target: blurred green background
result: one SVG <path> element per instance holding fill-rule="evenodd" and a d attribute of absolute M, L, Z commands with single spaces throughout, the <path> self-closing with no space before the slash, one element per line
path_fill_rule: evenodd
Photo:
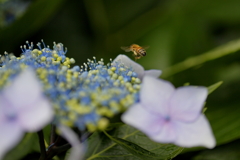
<path fill-rule="evenodd" d="M 240 146 L 240 71 L 240 51 L 233 52 L 219 58 L 196 65 L 188 69 L 181 71 L 173 72 L 171 66 L 185 60 L 189 57 L 194 57 L 232 41 L 240 39 L 240 0 L 234 0 L 138 0 L 73 0 L 69 1 L 63 0 L 0 0 L 0 52 L 2 55 L 5 51 L 14 53 L 18 56 L 21 52 L 19 46 L 24 45 L 26 40 L 36 44 L 43 39 L 46 45 L 52 46 L 54 41 L 63 43 L 68 49 L 68 57 L 73 57 L 79 66 L 89 58 L 96 57 L 99 59 L 103 57 L 107 63 L 111 57 L 113 59 L 119 54 L 126 54 L 133 59 L 132 53 L 127 53 L 120 49 L 121 46 L 128 46 L 134 43 L 144 46 L 151 46 L 147 51 L 148 55 L 137 61 L 147 69 L 159 69 L 163 70 L 162 78 L 170 80 L 176 87 L 182 85 L 187 82 L 193 85 L 201 85 L 208 86 L 221 80 L 224 82 L 222 86 L 209 96 L 206 105 L 207 109 L 206 114 L 210 122 L 217 140 L 219 146 L 212 150 L 201 149 L 197 148 L 193 149 L 185 149 L 184 152 L 175 159 L 212 160 L 235 160 L 240 159 L 240 154 L 239 150 Z M 240 49 L 240 42 L 236 43 Z"/>

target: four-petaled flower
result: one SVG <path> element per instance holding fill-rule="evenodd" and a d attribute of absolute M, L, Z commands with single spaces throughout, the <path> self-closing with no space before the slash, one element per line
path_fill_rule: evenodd
<path fill-rule="evenodd" d="M 37 79 L 33 71 L 28 69 L 16 77 L 13 81 L 11 85 L 3 89 L 0 95 L 0 144 L 1 142 L 0 149 L 0 159 L 7 151 L 13 147 L 20 141 L 23 136 L 25 132 L 34 132 L 39 130 L 51 121 L 53 117 L 53 111 L 48 100 L 43 96 L 42 87 L 40 83 Z"/>
<path fill-rule="evenodd" d="M 173 85 L 166 81 L 147 76 L 144 76 L 142 86 L 140 92 L 140 102 L 134 105 L 127 111 L 123 114 L 122 118 L 123 122 L 132 126 L 138 129 L 143 132 L 147 135 L 153 140 L 157 142 L 164 143 L 173 143 L 180 146 L 185 147 L 204 146 L 208 148 L 213 148 L 215 145 L 215 140 L 211 130 L 211 128 L 204 114 L 202 114 L 202 109 L 208 93 L 207 88 L 203 87 L 187 86 L 182 87 L 175 89 Z"/>
<path fill-rule="evenodd" d="M 159 77 L 161 75 L 162 71 L 160 70 L 153 69 L 149 70 L 144 70 L 144 68 L 139 64 L 135 62 L 125 55 L 119 54 L 121 55 L 119 55 L 113 60 L 113 64 L 116 63 L 123 63 L 124 65 L 132 68 L 134 72 L 136 72 L 138 74 L 138 78 L 142 80 L 144 76 L 149 75 L 147 76 Z"/>

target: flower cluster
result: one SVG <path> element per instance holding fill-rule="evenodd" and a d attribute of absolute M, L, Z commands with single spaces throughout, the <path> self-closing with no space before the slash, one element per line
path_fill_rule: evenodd
<path fill-rule="evenodd" d="M 33 68 L 44 86 L 44 93 L 48 96 L 55 111 L 55 123 L 60 123 L 72 127 L 77 127 L 81 130 L 86 130 L 86 126 L 89 131 L 93 131 L 97 129 L 104 129 L 108 123 L 108 119 L 119 113 L 121 113 L 134 103 L 138 101 L 138 94 L 140 87 L 141 80 L 138 78 L 138 74 L 134 72 L 132 66 L 127 66 L 120 62 L 116 61 L 106 64 L 104 64 L 103 60 L 97 61 L 95 57 L 91 61 L 90 59 L 80 67 L 78 66 L 71 67 L 71 64 L 75 64 L 75 59 L 66 57 L 66 51 L 61 43 L 57 44 L 55 42 L 52 50 L 44 45 L 43 49 L 40 43 L 37 45 L 39 49 L 34 49 L 33 45 L 27 42 L 27 46 L 22 47 L 22 54 L 19 58 L 5 52 L 5 56 L 1 57 L 1 63 L 0 76 L 3 77 L 0 81 L 0 87 L 11 81 L 18 73 L 26 68 Z"/>

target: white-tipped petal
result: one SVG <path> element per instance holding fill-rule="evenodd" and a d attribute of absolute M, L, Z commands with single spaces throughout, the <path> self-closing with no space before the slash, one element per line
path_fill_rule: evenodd
<path fill-rule="evenodd" d="M 174 86 L 170 83 L 166 81 L 149 76 L 145 76 L 143 80 L 141 89 L 140 94 L 140 103 L 142 103 L 144 107 L 147 107 L 147 109 L 160 114 L 160 115 L 167 116 L 169 112 L 169 101 L 171 96 L 174 92 L 175 90 Z"/>
<path fill-rule="evenodd" d="M 144 75 L 144 68 L 139 64 L 135 62 L 125 55 L 119 54 L 121 55 L 119 55 L 114 59 L 113 63 L 119 62 L 117 63 L 123 63 L 124 65 L 129 67 L 130 69 L 131 67 L 136 74 L 137 72 L 138 78 L 142 79 Z"/>
<path fill-rule="evenodd" d="M 176 133 L 179 135 L 174 143 L 180 146 L 189 148 L 190 147 L 194 147 L 201 146 L 206 147 L 211 149 L 211 148 L 215 147 L 216 144 L 215 139 L 213 134 L 209 123 L 204 115 L 201 115 L 197 120 L 191 123 L 184 123 L 177 121 L 176 124 Z"/>
<path fill-rule="evenodd" d="M 113 64 L 117 62 L 119 63 L 123 63 L 124 65 L 129 67 L 130 69 L 131 67 L 136 74 L 137 72 L 138 78 L 142 80 L 144 76 L 151 76 L 156 77 L 156 78 L 160 76 L 162 72 L 161 70 L 156 70 L 154 69 L 145 71 L 143 67 L 139 64 L 132 60 L 128 57 L 125 55 L 119 54 L 121 55 L 119 55 L 114 59 Z"/>
<path fill-rule="evenodd" d="M 150 70 L 145 70 L 144 75 L 145 76 L 152 76 L 157 78 L 161 75 L 162 71 L 161 70 L 157 70 L 154 69 Z"/>
<path fill-rule="evenodd" d="M 141 104 L 136 104 L 131 107 L 123 114 L 121 118 L 123 122 L 136 128 L 140 130 L 146 134 L 150 136 L 151 135 L 155 135 L 159 133 L 161 129 L 163 121 L 163 118 L 155 114 L 156 113 L 149 112 L 149 110 L 146 110 L 145 107 L 141 106 Z"/>
<path fill-rule="evenodd" d="M 23 137 L 24 133 L 20 126 L 19 125 L 15 123 L 1 122 L 0 125 L 0 159 L 2 159 L 7 152 L 20 142 L 21 138 Z"/>
<path fill-rule="evenodd" d="M 19 111 L 19 121 L 21 125 L 26 131 L 31 132 L 37 131 L 41 129 L 46 125 L 52 121 L 54 115 L 53 110 L 49 102 L 46 98 L 42 97 L 38 97 L 40 98 L 31 106 L 29 106 Z"/>
<path fill-rule="evenodd" d="M 170 103 L 170 113 L 172 118 L 177 119 L 181 121 L 191 121 L 197 118 L 201 113 L 204 103 L 206 99 L 207 95 L 208 92 L 206 87 L 184 86 L 186 87 L 183 87 L 177 88 L 173 95 L 172 95 Z"/>
<path fill-rule="evenodd" d="M 4 98 L 8 100 L 11 104 L 12 107 L 17 108 L 23 108 L 28 106 L 32 104 L 41 96 L 42 92 L 41 85 L 35 74 L 32 70 L 28 69 L 21 73 L 14 79 L 12 83 L 9 87 L 5 89 L 4 94 Z"/>
<path fill-rule="evenodd" d="M 74 131 L 73 131 L 68 127 L 61 125 L 57 127 L 60 131 L 62 136 L 70 143 L 72 147 L 70 155 L 69 154 L 68 160 L 82 160 L 84 155 L 84 148 L 82 144 L 80 142 L 78 137 Z"/>

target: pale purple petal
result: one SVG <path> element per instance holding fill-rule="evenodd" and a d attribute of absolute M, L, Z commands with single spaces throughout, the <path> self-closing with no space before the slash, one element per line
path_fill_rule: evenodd
<path fill-rule="evenodd" d="M 135 104 L 126 111 L 121 117 L 121 118 L 123 122 L 132 126 L 140 130 L 146 134 L 150 136 L 150 135 L 154 135 L 159 133 L 160 132 L 162 127 L 162 123 L 164 123 L 164 118 L 157 115 L 154 113 L 149 112 L 149 110 L 147 110 L 140 104 Z"/>
<path fill-rule="evenodd" d="M 74 132 L 69 128 L 65 126 L 61 125 L 57 127 L 60 131 L 62 136 L 70 143 L 72 147 L 71 152 L 68 158 L 68 160 L 82 160 L 84 155 L 84 148 L 82 144 L 80 142 L 78 137 L 75 132 Z"/>
<path fill-rule="evenodd" d="M 139 64 L 135 62 L 125 55 L 119 54 L 121 55 L 119 55 L 113 60 L 113 64 L 117 62 L 120 63 L 124 64 L 124 65 L 129 67 L 130 69 L 131 67 L 136 74 L 137 72 L 138 78 L 142 79 L 144 75 L 144 68 Z"/>
<path fill-rule="evenodd" d="M 5 118 L 5 116 L 4 112 L 5 108 L 4 107 L 6 103 L 2 97 L 1 93 L 0 96 L 0 125 Z"/>
<path fill-rule="evenodd" d="M 7 122 L 6 121 L 11 121 L 13 119 L 17 121 L 18 120 L 17 116 L 18 118 L 18 111 L 13 105 L 12 107 L 12 103 L 9 100 L 4 97 L 4 90 L 2 94 L 0 94 L 0 113 L 1 111 L 0 116 L 0 123 L 6 123 Z M 7 89 L 6 87 L 5 91 Z M 2 122 L 4 121 L 5 121 L 5 122 Z"/>
<path fill-rule="evenodd" d="M 208 92 L 206 87 L 198 87 L 190 86 L 187 86 L 183 87 L 177 88 L 172 97 L 170 101 L 170 112 L 171 118 L 177 119 L 181 121 L 191 121 L 197 118 L 201 113 L 204 103 L 206 99 L 207 95 Z"/>
<path fill-rule="evenodd" d="M 184 123 L 177 121 L 176 122 L 176 133 L 179 135 L 174 143 L 177 145 L 184 147 L 190 147 L 203 146 L 209 148 L 213 148 L 215 145 L 216 144 L 214 136 L 211 130 L 211 128 L 205 116 L 203 115 L 201 115 L 197 120 L 192 123 Z"/>
<path fill-rule="evenodd" d="M 3 111 L 2 113 L 0 109 L 0 123 L 2 123 L 2 121 L 3 121 L 5 117 L 3 113 Z M 1 107 L 0 106 L 0 108 L 1 108 Z"/>
<path fill-rule="evenodd" d="M 8 100 L 11 104 L 11 106 L 17 108 L 28 107 L 29 104 L 33 104 L 39 97 L 42 93 L 41 86 L 39 81 L 36 77 L 34 72 L 31 70 L 29 69 L 19 74 L 9 87 L 5 89 L 4 94 L 4 98 Z"/>
<path fill-rule="evenodd" d="M 160 132 L 156 135 L 155 135 L 148 137 L 155 141 L 161 143 L 171 143 L 175 141 L 178 135 L 178 134 L 175 129 L 174 125 L 175 124 L 169 121 L 165 121 L 162 125 L 161 123 L 162 130 L 161 128 L 161 132 Z"/>
<path fill-rule="evenodd" d="M 2 159 L 4 155 L 18 143 L 19 143 L 24 134 L 23 130 L 21 129 L 19 125 L 13 122 L 13 123 L 10 122 L 0 123 L 0 159 Z"/>
<path fill-rule="evenodd" d="M 145 70 L 144 72 L 144 76 L 152 76 L 157 78 L 161 75 L 162 71 L 161 70 L 157 70 L 154 69 L 150 70 Z"/>
<path fill-rule="evenodd" d="M 26 131 L 31 132 L 37 131 L 41 129 L 50 122 L 53 118 L 53 110 L 49 102 L 46 98 L 42 97 L 39 97 L 37 101 L 31 106 L 29 106 L 19 111 L 19 121 L 21 125 Z"/>
<path fill-rule="evenodd" d="M 174 92 L 175 91 L 174 86 L 170 83 L 166 81 L 149 76 L 145 76 L 143 79 L 142 85 L 140 93 L 140 103 L 149 110 L 158 113 L 163 116 L 168 116 L 169 110 L 169 101 L 171 96 Z"/>

